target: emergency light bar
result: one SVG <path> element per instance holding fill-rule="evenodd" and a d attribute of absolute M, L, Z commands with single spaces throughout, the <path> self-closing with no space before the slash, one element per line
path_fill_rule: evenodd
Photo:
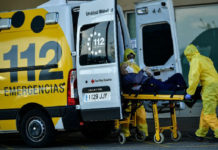
<path fill-rule="evenodd" d="M 1 31 L 3 29 L 10 29 L 11 27 L 11 18 L 0 18 L 0 27 Z"/>
<path fill-rule="evenodd" d="M 50 12 L 52 13 L 47 13 L 46 16 L 45 22 L 47 25 L 50 24 L 57 24 L 58 22 L 59 14 L 56 12 Z"/>

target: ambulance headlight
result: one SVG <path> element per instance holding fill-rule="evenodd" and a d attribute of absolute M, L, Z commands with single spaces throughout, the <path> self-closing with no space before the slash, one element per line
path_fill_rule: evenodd
<path fill-rule="evenodd" d="M 142 8 L 138 8 L 136 11 L 138 15 L 141 15 L 148 14 L 148 7 L 144 7 Z"/>
<path fill-rule="evenodd" d="M 51 12 L 53 13 L 48 13 L 46 14 L 46 18 L 45 23 L 48 24 L 57 24 L 58 22 L 59 14 L 56 12 Z"/>
<path fill-rule="evenodd" d="M 7 29 L 11 28 L 11 19 L 9 18 L 0 18 L 0 29 Z"/>

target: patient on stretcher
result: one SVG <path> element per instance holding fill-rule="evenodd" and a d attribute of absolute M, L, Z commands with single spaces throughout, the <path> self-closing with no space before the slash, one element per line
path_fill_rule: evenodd
<path fill-rule="evenodd" d="M 186 88 L 186 84 L 184 80 L 182 75 L 179 73 L 177 73 L 170 77 L 165 81 L 161 81 L 157 79 L 154 78 L 148 68 L 138 69 L 136 70 L 140 70 L 138 72 L 134 72 L 134 67 L 136 68 L 140 68 L 134 63 L 133 63 L 125 62 L 121 64 L 122 83 L 125 91 L 125 88 L 130 88 L 133 90 L 138 90 L 140 89 L 149 91 L 156 90 L 168 90 L 173 91 L 178 90 L 182 90 Z M 133 69 L 131 68 L 132 66 L 133 68 Z"/>
<path fill-rule="evenodd" d="M 123 91 L 126 93 L 130 94 L 134 94 L 135 93 L 136 95 L 140 93 L 146 94 L 147 92 L 157 94 L 154 92 L 165 91 L 169 91 L 169 92 L 181 90 L 185 91 L 186 87 L 186 84 L 181 74 L 177 73 L 168 78 L 166 81 L 161 81 L 157 79 L 156 79 L 151 75 L 153 74 L 148 67 L 141 69 L 139 67 L 135 62 L 135 54 L 133 50 L 129 49 L 127 49 L 126 51 L 125 49 L 124 61 L 121 65 L 122 83 Z M 157 102 L 164 106 L 167 106 L 165 105 L 170 103 L 165 101 L 165 102 L 161 101 Z M 181 102 L 178 102 L 179 106 L 180 109 L 181 105 L 185 105 Z"/>
<path fill-rule="evenodd" d="M 137 73 L 129 73 L 125 75 L 123 75 L 122 79 L 122 83 L 124 88 L 127 87 L 132 86 L 131 89 L 134 90 L 138 90 L 140 89 L 149 91 L 156 90 L 168 90 L 173 91 L 178 90 L 182 90 L 186 88 L 186 84 L 181 74 L 177 73 L 172 76 L 165 81 L 163 81 L 163 82 L 151 76 L 152 77 L 145 76 L 143 70 L 140 71 L 140 72 L 136 74 Z"/>
<path fill-rule="evenodd" d="M 171 91 L 177 90 L 181 90 L 186 88 L 186 84 L 181 74 L 177 73 L 172 76 L 167 79 L 169 80 L 163 81 L 163 82 L 157 79 L 156 79 L 152 76 L 152 72 L 150 71 L 148 67 L 141 69 L 139 67 L 135 62 L 135 52 L 131 49 L 126 49 L 124 55 L 124 62 L 122 63 L 121 64 L 122 84 L 124 88 L 124 91 L 127 87 L 129 90 L 129 86 L 133 86 L 130 88 L 133 90 L 137 90 L 141 89 L 146 90 L 173 90 Z"/>
<path fill-rule="evenodd" d="M 121 74 L 123 75 L 122 78 L 123 88 L 124 92 L 126 92 L 130 94 L 134 94 L 152 92 L 153 94 L 162 90 L 171 92 L 172 91 L 176 91 L 181 90 L 185 91 L 186 87 L 186 84 L 181 74 L 177 73 L 172 76 L 165 81 L 161 82 L 163 81 L 158 80 L 151 76 L 145 76 L 144 74 L 144 70 L 142 70 L 138 72 L 140 73 L 133 73 Z M 167 101 L 158 101 L 158 104 L 157 102 L 159 112 L 168 112 L 168 108 L 169 102 Z M 144 106 L 146 111 L 148 112 L 152 112 L 152 102 L 150 101 L 144 101 Z M 181 110 L 185 108 L 184 103 L 182 102 L 176 102 L 176 108 L 178 108 Z M 146 74 L 152 74 L 147 72 Z"/>

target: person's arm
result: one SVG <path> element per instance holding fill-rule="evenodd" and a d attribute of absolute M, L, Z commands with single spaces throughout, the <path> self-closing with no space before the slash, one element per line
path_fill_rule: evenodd
<path fill-rule="evenodd" d="M 142 70 L 146 73 L 148 77 L 152 77 L 153 75 L 153 74 L 150 68 L 148 67 L 144 67 Z"/>
<path fill-rule="evenodd" d="M 126 63 L 122 63 L 120 68 L 121 70 L 121 74 L 123 75 L 127 75 L 128 73 L 128 71 L 126 69 L 128 65 Z"/>
<path fill-rule="evenodd" d="M 198 85 L 200 81 L 200 75 L 201 69 L 200 64 L 200 60 L 196 58 L 194 58 L 190 63 L 190 68 L 188 78 L 189 88 L 187 89 L 187 93 L 190 95 L 194 95 L 195 92 Z"/>

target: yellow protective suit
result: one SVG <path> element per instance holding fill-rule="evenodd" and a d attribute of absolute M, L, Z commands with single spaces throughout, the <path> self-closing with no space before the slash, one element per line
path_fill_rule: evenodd
<path fill-rule="evenodd" d="M 190 69 L 188 77 L 189 87 L 186 92 L 190 95 L 193 95 L 199 83 L 201 84 L 202 88 L 202 93 L 201 91 L 203 107 L 200 119 L 200 123 L 199 128 L 196 132 L 196 136 L 201 137 L 205 137 L 210 127 L 214 132 L 215 138 L 218 138 L 218 123 L 216 111 L 216 107 L 218 106 L 218 75 L 216 70 L 211 59 L 207 57 L 201 55 L 195 46 L 191 44 L 185 49 L 184 53 L 186 57 L 190 64 Z"/>
<path fill-rule="evenodd" d="M 128 66 L 132 68 L 133 68 L 135 74 L 136 73 L 137 73 L 141 70 L 139 66 L 135 63 L 129 62 L 127 56 L 131 53 L 135 55 L 136 56 L 135 52 L 131 49 L 126 49 L 124 53 L 124 61 L 125 62 L 121 63 L 121 66 L 126 64 Z"/>
<path fill-rule="evenodd" d="M 139 107 L 136 111 L 136 121 L 137 127 L 139 130 L 144 132 L 147 137 L 148 135 L 148 129 L 146 119 L 146 112 L 144 107 L 143 105 Z M 127 56 L 131 53 L 132 53 L 136 56 L 135 52 L 134 51 L 130 49 L 126 49 L 124 55 L 124 62 L 120 65 L 123 66 L 121 65 L 126 65 L 132 68 L 134 72 L 134 73 L 138 73 L 141 70 L 137 64 L 129 62 L 127 58 Z M 130 136 L 129 125 L 130 124 L 122 124 L 121 127 L 121 131 L 124 133 L 125 137 L 129 137 Z M 125 110 L 125 111 L 130 112 L 131 112 L 131 101 L 130 103 L 129 101 L 128 106 Z M 130 119 L 130 115 L 127 119 L 129 120 Z"/>

